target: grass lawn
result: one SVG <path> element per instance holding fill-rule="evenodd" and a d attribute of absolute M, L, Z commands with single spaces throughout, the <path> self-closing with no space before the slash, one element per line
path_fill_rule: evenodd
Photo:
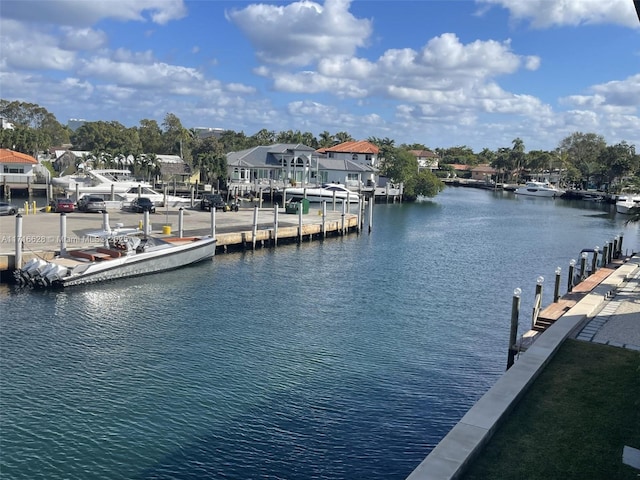
<path fill-rule="evenodd" d="M 640 471 L 622 464 L 622 452 L 625 445 L 640 449 L 640 352 L 573 340 L 567 340 L 475 461 L 464 476 L 464 480 L 487 479 L 547 480 L 556 479 L 605 480 L 640 479 Z"/>

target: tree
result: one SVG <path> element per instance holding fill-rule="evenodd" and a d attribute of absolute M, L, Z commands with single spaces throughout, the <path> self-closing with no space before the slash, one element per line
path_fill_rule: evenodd
<path fill-rule="evenodd" d="M 639 163 L 639 157 L 635 153 L 635 147 L 624 142 L 612 146 L 608 146 L 603 149 L 598 156 L 598 165 L 596 171 L 600 177 L 600 181 L 610 187 L 616 180 L 619 184 L 624 177 L 633 175 L 638 171 Z"/>
<path fill-rule="evenodd" d="M 409 180 L 409 184 L 415 199 L 419 196 L 433 198 L 444 189 L 445 185 L 435 174 L 428 170 L 422 170 L 415 176 L 413 180 Z M 405 196 L 409 196 L 405 186 Z"/>
<path fill-rule="evenodd" d="M 592 176 L 596 171 L 598 157 L 600 153 L 606 146 L 606 142 L 602 136 L 591 133 L 585 134 L 580 132 L 576 132 L 561 141 L 558 148 L 559 152 L 566 155 L 567 160 L 577 168 L 581 173 L 581 183 L 583 183 L 583 188 L 587 188 Z"/>
<path fill-rule="evenodd" d="M 156 120 L 144 119 L 140 121 L 140 125 L 137 130 L 139 139 L 140 139 L 142 152 L 147 153 L 162 154 L 164 150 L 163 141 L 163 134 Z"/>
<path fill-rule="evenodd" d="M 351 135 L 346 132 L 339 132 L 334 135 L 334 136 L 338 144 L 354 141 L 353 137 L 351 137 Z"/>
<path fill-rule="evenodd" d="M 333 146 L 336 144 L 334 136 L 329 133 L 329 132 L 325 130 L 325 131 L 321 132 L 320 137 L 318 144 L 320 148 L 328 148 Z"/>

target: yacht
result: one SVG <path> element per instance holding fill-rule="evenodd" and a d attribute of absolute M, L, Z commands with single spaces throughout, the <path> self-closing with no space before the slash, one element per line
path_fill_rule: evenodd
<path fill-rule="evenodd" d="M 622 214 L 632 214 L 631 209 L 640 207 L 640 196 L 636 195 L 630 196 L 622 195 L 617 197 L 616 204 L 616 212 Z"/>
<path fill-rule="evenodd" d="M 554 198 L 559 197 L 566 192 L 553 186 L 547 182 L 531 181 L 522 186 L 517 188 L 514 193 L 518 195 L 523 195 L 543 197 L 550 197 Z"/>
<path fill-rule="evenodd" d="M 304 198 L 313 203 L 319 203 L 324 201 L 331 202 L 334 198 L 338 201 L 346 200 L 349 203 L 358 203 L 360 198 L 358 193 L 350 190 L 343 185 L 339 184 L 328 183 L 318 187 L 294 187 L 285 189 L 286 201 L 299 201 Z"/>
<path fill-rule="evenodd" d="M 129 203 L 139 196 L 144 196 L 150 198 L 156 206 L 165 206 L 165 199 L 169 205 L 176 206 L 190 204 L 190 199 L 176 196 L 166 195 L 153 189 L 149 183 L 136 180 L 128 169 L 92 169 L 78 174 L 65 176 L 57 178 L 52 178 L 52 185 L 63 188 L 68 197 L 73 197 L 77 194 L 76 201 L 87 195 L 98 196 L 106 200 L 110 200 L 113 193 L 113 200 Z"/>

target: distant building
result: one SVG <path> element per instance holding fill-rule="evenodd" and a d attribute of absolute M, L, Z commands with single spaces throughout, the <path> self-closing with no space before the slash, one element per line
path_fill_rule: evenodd
<path fill-rule="evenodd" d="M 35 174 L 34 169 L 38 164 L 38 161 L 33 157 L 29 155 L 8 149 L 0 149 L 0 184 L 27 184 L 31 182 Z"/>
<path fill-rule="evenodd" d="M 438 154 L 429 150 L 410 150 L 409 152 L 415 156 L 417 160 L 419 170 L 423 170 L 428 169 L 431 171 L 439 169 L 439 162 L 440 158 Z"/>
<path fill-rule="evenodd" d="M 219 139 L 225 130 L 226 129 L 219 128 L 201 127 L 197 127 L 193 129 L 197 133 L 198 138 L 202 139 L 212 137 Z"/>
<path fill-rule="evenodd" d="M 484 181 L 489 182 L 497 173 L 496 169 L 487 164 L 482 164 L 476 166 L 471 169 L 471 179 L 480 181 Z"/>
<path fill-rule="evenodd" d="M 373 143 L 366 141 L 349 141 L 331 147 L 318 149 L 317 153 L 323 155 L 329 159 L 349 160 L 353 162 L 374 167 L 378 167 L 378 162 L 379 148 Z"/>
<path fill-rule="evenodd" d="M 14 125 L 5 118 L 4 117 L 0 117 L 0 128 L 4 130 L 5 129 L 9 130 L 13 130 L 14 129 Z"/>

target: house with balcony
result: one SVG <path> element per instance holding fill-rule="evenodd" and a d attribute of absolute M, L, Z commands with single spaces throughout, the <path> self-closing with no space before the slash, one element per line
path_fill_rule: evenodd
<path fill-rule="evenodd" d="M 429 150 L 409 150 L 410 153 L 415 156 L 418 163 L 418 167 L 419 171 L 425 170 L 427 169 L 433 172 L 439 168 L 439 164 L 440 158 L 438 154 Z"/>
<path fill-rule="evenodd" d="M 4 196 L 10 196 L 11 189 L 25 189 L 30 191 L 32 184 L 36 182 L 36 175 L 39 164 L 35 158 L 29 155 L 8 149 L 0 149 L 0 185 L 2 185 Z"/>

